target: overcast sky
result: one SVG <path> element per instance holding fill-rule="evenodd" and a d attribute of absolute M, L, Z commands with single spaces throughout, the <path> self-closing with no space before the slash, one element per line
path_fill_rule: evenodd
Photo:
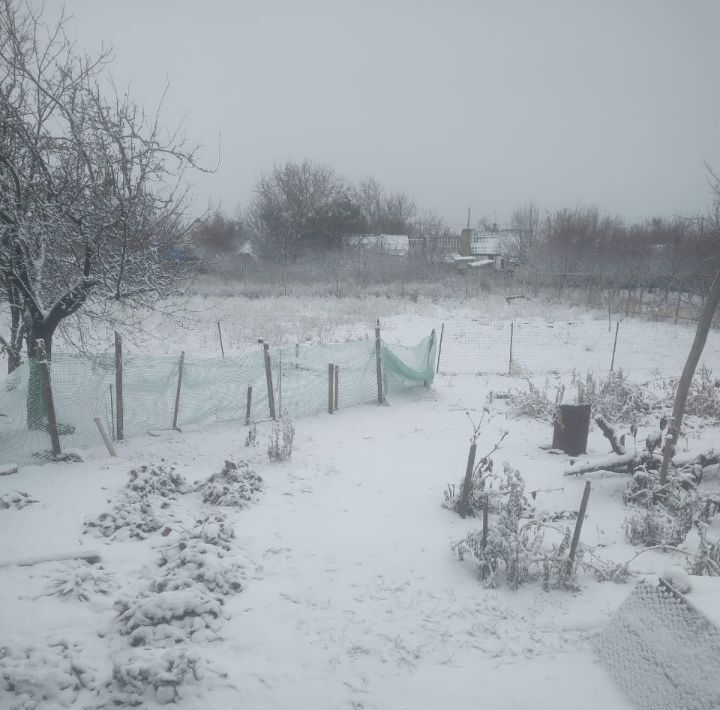
<path fill-rule="evenodd" d="M 720 0 L 354 0 L 68 0 L 64 4 L 73 17 L 69 33 L 88 51 L 105 41 L 115 48 L 114 74 L 119 82 L 131 81 L 134 94 L 145 104 L 155 104 L 169 80 L 164 117 L 168 125 L 184 117 L 189 135 L 205 146 L 205 163 L 212 165 L 221 151 L 218 173 L 195 179 L 198 212 L 212 199 L 230 213 L 247 204 L 256 178 L 276 162 L 308 158 L 328 164 L 353 181 L 371 175 L 392 190 L 403 190 L 457 227 L 470 205 L 474 216 L 505 221 L 514 207 L 531 200 L 548 209 L 587 203 L 631 219 L 648 216 L 698 213 L 711 205 L 704 160 L 720 169 Z M 62 2 L 47 0 L 47 8 L 54 13 Z"/>

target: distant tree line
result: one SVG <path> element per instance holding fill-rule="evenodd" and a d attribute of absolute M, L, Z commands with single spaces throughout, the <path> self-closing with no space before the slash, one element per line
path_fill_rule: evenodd
<path fill-rule="evenodd" d="M 334 250 L 343 247 L 345 236 L 360 234 L 419 235 L 444 233 L 448 231 L 442 219 L 429 212 L 420 213 L 413 199 L 404 191 L 393 192 L 386 189 L 375 178 L 369 177 L 356 184 L 351 183 L 328 166 L 305 160 L 301 162 L 286 162 L 275 166 L 257 180 L 247 209 L 232 219 L 217 211 L 208 218 L 200 242 L 209 251 L 220 253 L 236 250 L 240 243 L 250 240 L 257 254 L 282 263 L 293 261 L 309 252 Z"/>
<path fill-rule="evenodd" d="M 656 218 L 630 223 L 620 218 L 602 214 L 597 207 L 578 207 L 543 213 L 535 204 L 529 204 L 514 211 L 510 223 L 513 233 L 513 254 L 521 263 L 546 272 L 579 276 L 588 275 L 625 284 L 641 284 L 646 287 L 658 286 L 674 279 L 710 278 L 720 266 L 720 209 L 717 203 L 708 215 L 691 218 Z"/>

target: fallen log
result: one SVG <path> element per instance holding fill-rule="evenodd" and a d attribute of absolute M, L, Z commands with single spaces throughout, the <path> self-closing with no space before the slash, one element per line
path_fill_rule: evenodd
<path fill-rule="evenodd" d="M 614 453 L 621 456 L 626 454 L 626 450 L 619 442 L 614 429 L 605 419 L 602 415 L 595 417 L 596 423 L 604 435 L 608 440 Z"/>
<path fill-rule="evenodd" d="M 601 471 L 619 471 L 626 470 L 635 464 L 640 462 L 641 457 L 636 454 L 630 453 L 626 453 L 620 456 L 616 455 L 577 463 L 568 468 L 563 474 L 565 476 L 579 475 L 592 472 Z"/>
<path fill-rule="evenodd" d="M 580 475 L 600 471 L 632 473 L 639 465 L 644 465 L 650 469 L 657 469 L 662 463 L 662 455 L 646 452 L 641 454 L 627 453 L 623 455 L 605 457 L 576 463 L 563 472 L 564 476 Z M 720 450 L 711 449 L 702 453 L 676 460 L 678 473 L 691 475 L 699 481 L 701 476 L 702 469 L 720 463 Z"/>

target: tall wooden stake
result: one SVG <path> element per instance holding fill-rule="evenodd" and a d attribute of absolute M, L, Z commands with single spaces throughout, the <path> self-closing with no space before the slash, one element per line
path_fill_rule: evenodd
<path fill-rule="evenodd" d="M 47 417 L 47 428 L 50 435 L 53 455 L 56 457 L 60 456 L 61 452 L 58 427 L 52 391 L 50 369 L 44 339 L 39 339 L 36 341 L 37 363 L 40 368 L 42 381 L 44 403 Z"/>
<path fill-rule="evenodd" d="M 438 356 L 437 360 L 436 373 L 439 373 L 440 360 L 441 356 L 443 339 L 444 331 L 444 321 L 441 327 L 441 332 L 438 350 Z"/>
<path fill-rule="evenodd" d="M 674 320 L 674 324 L 677 325 L 679 318 L 679 314 L 681 305 L 682 289 L 682 282 L 680 282 L 678 286 L 678 292 L 677 301 Z"/>
<path fill-rule="evenodd" d="M 614 368 L 614 363 L 618 338 L 619 326 L 619 320 L 616 324 L 616 329 L 612 354 L 610 371 L 612 372 Z"/>
<path fill-rule="evenodd" d="M 122 341 L 119 333 L 115 331 L 115 379 L 116 401 L 116 423 L 115 427 L 116 433 L 116 438 L 119 442 L 124 440 L 124 411 L 123 388 L 123 372 L 122 349 Z"/>
<path fill-rule="evenodd" d="M 177 425 L 179 410 L 181 391 L 185 354 L 183 350 L 181 353 L 178 365 L 178 376 L 176 394 L 173 417 L 172 426 L 173 430 L 177 429 Z"/>
<path fill-rule="evenodd" d="M 474 468 L 477 444 L 473 442 L 470 447 L 464 480 L 461 493 L 461 496 L 458 507 L 458 512 L 462 518 L 465 518 L 468 512 L 469 507 L 469 503 L 472 485 L 472 476 Z"/>
<path fill-rule="evenodd" d="M 331 362 L 328 366 L 328 413 L 333 413 L 334 409 L 334 366 Z"/>
<path fill-rule="evenodd" d="M 99 417 L 94 417 L 94 421 L 104 443 L 111 457 L 117 457 L 117 455 L 111 440 L 106 431 Z"/>
<path fill-rule="evenodd" d="M 219 342 L 221 350 L 222 358 L 225 359 L 225 355 L 224 350 L 222 337 L 221 326 L 219 319 L 217 322 L 217 326 L 219 338 Z"/>
<path fill-rule="evenodd" d="M 591 488 L 591 484 L 590 481 L 586 481 L 582 499 L 574 532 L 567 564 L 568 574 L 572 571 L 574 561 L 576 554 L 586 510 Z"/>
<path fill-rule="evenodd" d="M 514 320 L 511 324 L 510 343 L 509 362 L 508 371 L 508 375 L 512 374 L 513 349 L 514 339 Z"/>
<path fill-rule="evenodd" d="M 482 550 L 486 547 L 488 532 L 489 503 L 489 499 L 486 493 L 483 499 L 483 510 L 482 533 Z"/>
<path fill-rule="evenodd" d="M 339 402 L 339 366 L 335 364 L 334 369 L 334 410 L 337 411 Z"/>
<path fill-rule="evenodd" d="M 250 423 L 251 414 L 252 392 L 252 387 L 251 385 L 247 387 L 246 410 L 245 424 L 247 427 Z"/>
<path fill-rule="evenodd" d="M 378 403 L 381 404 L 384 400 L 382 376 L 381 349 L 380 321 L 377 318 L 375 330 L 375 343 L 376 365 L 377 391 Z"/>
<path fill-rule="evenodd" d="M 112 438 L 116 439 L 115 415 L 115 411 L 113 391 L 113 384 L 109 385 L 110 404 L 111 430 L 111 434 Z"/>
<path fill-rule="evenodd" d="M 270 353 L 269 350 L 269 344 L 265 343 L 263 345 L 264 358 L 266 377 L 269 412 L 272 421 L 276 419 L 276 418 L 273 383 L 272 374 Z"/>

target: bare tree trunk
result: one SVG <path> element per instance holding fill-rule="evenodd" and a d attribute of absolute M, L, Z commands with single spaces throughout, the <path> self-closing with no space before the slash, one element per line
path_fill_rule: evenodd
<path fill-rule="evenodd" d="M 696 369 L 704 348 L 714 315 L 720 301 L 720 273 L 719 271 L 714 280 L 701 313 L 692 347 L 679 380 L 671 419 L 668 426 L 668 431 L 663 449 L 663 460 L 660 475 L 660 481 L 661 485 L 666 482 L 670 463 L 674 455 L 680 432 L 688 394 Z"/>

